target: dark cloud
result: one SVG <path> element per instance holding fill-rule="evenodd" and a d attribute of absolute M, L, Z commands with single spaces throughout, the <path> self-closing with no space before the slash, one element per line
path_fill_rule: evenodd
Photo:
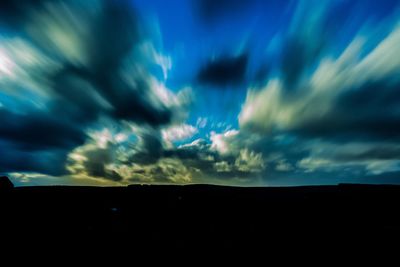
<path fill-rule="evenodd" d="M 395 44 L 399 36 L 391 21 L 386 21 L 386 27 L 376 27 L 386 33 L 381 36 L 371 36 L 371 39 L 377 39 L 373 50 L 354 36 L 344 41 L 341 33 L 340 29 L 346 29 L 346 22 L 351 21 L 355 25 L 359 24 L 358 16 L 352 15 L 358 4 L 342 1 L 338 3 L 325 4 L 315 9 L 304 6 L 304 10 L 299 9 L 295 23 L 282 40 L 282 45 L 279 83 L 264 85 L 261 92 L 251 91 L 239 118 L 242 122 L 241 127 L 270 134 L 276 132 L 294 134 L 305 140 L 317 138 L 332 142 L 342 142 L 380 140 L 389 140 L 398 142 L 400 129 L 399 103 L 400 83 L 398 77 L 397 62 L 388 57 L 381 61 L 382 55 L 396 54 L 397 48 Z M 345 46 L 337 56 L 336 43 L 344 42 Z M 367 60 L 369 56 L 376 60 Z M 363 65 L 363 71 L 357 70 Z M 338 21 L 337 16 L 344 16 Z M 310 12 L 315 12 L 311 17 Z M 264 101 L 258 100 L 264 97 Z"/>
<path fill-rule="evenodd" d="M 106 148 L 98 148 L 91 150 L 86 151 L 85 156 L 87 159 L 83 164 L 84 168 L 88 175 L 97 178 L 106 179 L 114 181 L 121 181 L 122 177 L 117 173 L 113 170 L 107 169 L 106 165 L 114 162 L 113 155 L 113 150 L 111 146 Z"/>
<path fill-rule="evenodd" d="M 240 12 L 248 8 L 258 0 L 246 0 L 248 1 L 240 0 L 193 0 L 198 15 L 204 22 L 211 23 L 215 22 L 219 18 L 230 15 L 240 15 Z"/>
<path fill-rule="evenodd" d="M 37 0 L 39 1 L 29 0 L 5 0 L 0 2 L 0 9 L 1 23 L 9 26 L 18 27 L 22 26 L 26 17 L 28 13 L 35 3 L 39 6 L 46 1 Z"/>
<path fill-rule="evenodd" d="M 156 162 L 162 157 L 163 151 L 163 147 L 161 137 L 159 131 L 154 130 L 150 132 L 141 133 L 139 142 L 131 145 L 136 152 L 129 157 L 126 163 L 131 163 L 133 162 L 137 164 L 152 164 Z"/>
<path fill-rule="evenodd" d="M 139 46 L 143 40 L 142 31 L 138 18 L 129 1 L 101 1 L 99 6 L 94 2 L 82 3 L 71 1 L 2 1 L 0 5 L 1 23 L 7 27 L 11 35 L 19 36 L 27 44 L 38 50 L 44 58 L 37 58 L 39 62 L 52 60 L 56 66 L 39 73 L 36 69 L 29 70 L 29 77 L 47 97 L 44 109 L 34 109 L 17 113 L 0 107 L 0 141 L 8 142 L 19 149 L 15 152 L 25 163 L 15 157 L 0 161 L 3 169 L 24 170 L 39 170 L 43 173 L 50 173 L 53 167 L 59 170 L 63 168 L 65 156 L 73 148 L 83 144 L 86 138 L 86 132 L 100 117 L 107 117 L 117 121 L 125 120 L 154 127 L 171 123 L 178 107 L 167 106 L 152 90 L 149 79 L 151 74 L 144 71 L 147 63 Z M 120 179 L 115 174 L 106 172 L 101 166 L 105 161 L 96 158 L 94 166 L 86 166 L 94 176 L 105 176 L 112 180 Z M 43 157 L 43 151 L 51 151 L 58 160 L 39 164 L 36 158 Z M 150 151 L 159 144 L 148 144 Z M 16 169 L 11 166 L 21 166 Z M 40 98 L 35 102 L 41 102 Z"/>
<path fill-rule="evenodd" d="M 139 25 L 136 15 L 127 1 L 104 1 L 101 14 L 88 22 L 81 18 L 81 23 L 86 24 L 90 31 L 86 34 L 78 35 L 78 45 L 84 47 L 82 52 L 86 58 L 84 66 L 75 62 L 65 62 L 61 70 L 49 78 L 54 90 L 73 105 L 80 107 L 84 116 L 90 116 L 94 113 L 105 113 L 119 119 L 124 119 L 156 125 L 168 123 L 172 116 L 171 111 L 160 103 L 155 104 L 148 98 L 149 84 L 146 76 L 140 75 L 133 69 L 130 75 L 135 76 L 134 81 L 129 83 L 120 73 L 123 67 L 123 63 L 129 59 L 127 55 L 134 50 L 140 42 Z M 94 97 L 86 92 L 87 88 L 82 88 L 82 83 L 86 83 L 94 88 L 95 92 L 101 96 L 111 107 L 107 110 L 100 107 L 95 101 Z M 42 41 L 43 32 L 31 36 L 36 42 L 37 46 L 48 53 L 57 53 L 53 47 Z M 77 7 L 72 6 L 71 12 L 77 12 Z M 144 63 L 137 57 L 138 64 Z M 36 27 L 35 21 L 30 22 Z M 67 35 L 70 29 L 65 29 Z"/>
<path fill-rule="evenodd" d="M 337 139 L 347 141 L 352 140 L 389 139 L 398 141 L 400 137 L 400 116 L 398 112 L 398 108 L 400 104 L 400 83 L 397 78 L 388 76 L 383 79 L 378 81 L 368 82 L 356 88 L 350 88 L 337 97 L 329 113 L 313 120 L 297 126 L 294 131 L 305 136 L 329 138 Z"/>
<path fill-rule="evenodd" d="M 85 135 L 83 134 L 79 124 L 75 124 L 75 122 L 66 120 L 60 120 L 53 114 L 45 112 L 31 112 L 27 114 L 17 114 L 0 108 L 0 135 L 1 139 L 9 141 L 14 144 L 18 145 L 20 149 L 24 149 L 29 151 L 38 150 L 42 150 L 59 148 L 70 149 L 78 145 L 82 144 L 85 139 Z"/>
<path fill-rule="evenodd" d="M 211 27 L 225 19 L 230 20 L 248 19 L 250 16 L 254 16 L 254 11 L 257 10 L 272 18 L 277 18 L 277 14 L 281 14 L 291 2 L 286 0 L 282 1 L 283 0 L 192 0 L 195 14 L 200 20 L 204 24 Z"/>
<path fill-rule="evenodd" d="M 307 5 L 299 5 L 302 9 L 296 12 L 295 20 L 288 30 L 279 37 L 280 62 L 271 73 L 277 75 L 264 82 L 268 75 L 261 73 L 260 78 L 255 75 L 255 81 L 261 83 L 258 89 L 249 88 L 239 119 L 242 137 L 246 138 L 244 133 L 259 133 L 260 138 L 247 147 L 252 150 L 262 153 L 267 165 L 264 175 L 266 183 L 283 184 L 314 184 L 371 181 L 380 177 L 385 173 L 396 173 L 400 168 L 399 148 L 400 119 L 399 106 L 400 102 L 399 61 L 395 60 L 398 50 L 399 30 L 391 19 L 385 20 L 368 37 L 366 41 L 353 34 L 362 26 L 358 16 L 354 15 L 360 2 L 354 5 L 347 1 L 311 8 Z M 361 22 L 365 23 L 365 17 L 361 17 Z M 348 37 L 342 32 L 350 32 Z M 389 181 L 384 177 L 383 182 Z"/>
<path fill-rule="evenodd" d="M 33 172 L 46 173 L 52 175 L 62 175 L 67 173 L 64 167 L 65 159 L 67 152 L 63 149 L 49 149 L 37 151 L 32 151 L 23 146 L 21 149 L 20 144 L 11 143 L 8 141 L 0 140 L 0 149 L 1 153 L 0 162 L 0 172 L 6 173 L 9 172 Z"/>
<path fill-rule="evenodd" d="M 148 175 L 148 171 L 154 172 L 158 167 L 158 162 L 163 159 L 163 153 L 164 149 L 162 143 L 159 129 L 143 126 L 133 134 L 131 129 L 125 130 L 122 134 L 126 136 L 126 139 L 119 141 L 115 139 L 115 135 L 107 128 L 99 132 L 92 132 L 84 145 L 77 147 L 69 154 L 67 162 L 67 168 L 72 174 L 80 176 L 87 175 L 92 178 L 109 180 L 117 182 L 120 182 L 124 179 L 118 171 L 121 167 L 129 169 L 129 173 L 143 175 Z M 148 167 L 146 171 L 140 167 Z M 124 171 L 124 175 L 126 179 L 127 171 Z M 132 166 L 137 166 L 138 168 L 133 169 Z"/>
<path fill-rule="evenodd" d="M 139 140 L 133 141 L 128 140 L 121 142 L 117 141 L 110 136 L 102 134 L 96 137 L 92 135 L 93 139 L 84 145 L 75 149 L 69 156 L 67 166 L 71 173 L 79 177 L 88 175 L 92 178 L 104 179 L 126 183 L 148 182 L 165 183 L 175 182 L 179 183 L 198 182 L 202 183 L 208 179 L 227 183 L 235 179 L 239 179 L 244 183 L 253 183 L 255 176 L 259 176 L 264 169 L 262 155 L 247 149 L 233 150 L 226 154 L 222 154 L 214 148 L 211 143 L 201 139 L 195 140 L 194 142 L 177 147 L 165 147 L 158 138 L 157 131 L 150 129 L 144 133 L 142 128 L 136 134 Z M 98 142 L 103 138 L 99 136 L 109 136 L 108 143 Z"/>
<path fill-rule="evenodd" d="M 347 24 L 358 22 L 349 17 L 356 10 L 338 5 L 333 8 L 309 8 L 302 14 L 293 14 L 296 20 L 288 30 L 277 35 L 280 65 L 274 66 L 274 60 L 256 68 L 254 75 L 250 73 L 248 52 L 237 56 L 223 56 L 210 60 L 199 71 L 196 78 L 199 84 L 221 87 L 244 85 L 251 76 L 253 85 L 264 86 L 259 90 L 249 91 L 244 106 L 249 112 L 239 117 L 250 122 L 240 122 L 241 130 L 231 136 L 220 134 L 219 144 L 203 140 L 175 147 L 172 143 L 165 144 L 160 130 L 174 122 L 177 110 L 171 103 L 165 104 L 154 91 L 146 68 L 148 61 L 140 47 L 145 38 L 137 15 L 128 1 L 99 1 L 100 7 L 95 2 L 63 1 L 1 1 L 0 6 L 0 20 L 10 36 L 17 37 L 39 52 L 42 57 L 39 62 L 53 62 L 27 70 L 34 91 L 39 91 L 44 97 L 33 98 L 22 110 L 8 105 L 0 106 L 0 172 L 36 172 L 53 175 L 65 174 L 65 164 L 72 175 L 122 182 L 183 182 L 242 179 L 249 181 L 256 177 L 282 184 L 285 178 L 293 183 L 322 183 L 336 181 L 356 181 L 358 176 L 398 171 L 400 122 L 399 109 L 400 100 L 398 72 L 384 72 L 397 64 L 396 60 L 375 67 L 371 59 L 367 71 L 357 71 L 368 53 L 367 49 L 358 54 L 351 49 L 341 61 L 336 56 L 338 51 L 329 49 L 338 43 L 346 45 L 349 40 L 337 39 Z M 228 17 L 240 16 L 256 3 L 262 3 L 265 8 L 277 4 L 283 6 L 282 1 L 196 0 L 200 16 L 207 23 Z M 133 123 L 140 131 L 132 133 L 138 139 L 121 141 L 111 138 L 105 144 L 88 135 L 88 130 L 104 118 L 118 125 Z M 268 78 L 276 74 L 279 83 L 268 85 Z M 255 123 L 260 131 L 258 136 L 248 126 Z M 320 180 L 321 173 L 326 174 L 325 180 Z M 352 71 L 358 75 L 343 75 Z M 365 142 L 360 147 L 353 142 Z M 20 86 L 30 90 L 26 83 Z M 393 44 L 383 48 L 393 49 Z M 349 84 L 355 88 L 343 88 Z M 345 149 L 346 144 L 355 145 Z M 274 13 L 274 8 L 265 12 Z"/>
<path fill-rule="evenodd" d="M 359 161 L 368 160 L 385 160 L 400 159 L 400 148 L 398 147 L 390 147 L 381 144 L 377 146 L 370 148 L 365 151 L 352 151 L 351 153 L 347 152 L 348 153 L 341 152 L 337 153 L 332 157 L 336 160 L 347 161 L 361 160 Z"/>
<path fill-rule="evenodd" d="M 268 81 L 269 76 L 271 72 L 271 66 L 266 63 L 264 63 L 260 66 L 259 66 L 253 76 L 253 84 L 257 86 L 261 86 L 265 85 Z"/>
<path fill-rule="evenodd" d="M 290 37 L 285 43 L 283 48 L 282 63 L 282 73 L 283 79 L 288 90 L 294 90 L 302 75 L 314 64 L 315 64 L 322 52 L 325 44 L 324 35 L 321 33 L 312 43 L 308 40 L 303 40 L 304 36 L 296 36 Z"/>
<path fill-rule="evenodd" d="M 338 112 L 337 114 L 321 119 L 315 120 L 305 123 L 300 126 L 295 128 L 292 132 L 307 137 L 321 138 L 347 142 L 353 140 L 365 141 L 370 140 L 375 140 L 385 138 L 389 140 L 398 140 L 400 127 L 398 126 L 400 122 L 400 118 L 396 117 L 385 117 L 383 116 L 375 118 L 360 118 L 357 116 L 350 116 L 339 117 Z"/>
<path fill-rule="evenodd" d="M 65 166 L 65 159 L 69 151 L 75 147 L 83 144 L 87 136 L 83 131 L 84 125 L 77 121 L 61 118 L 61 114 L 55 111 L 30 111 L 25 114 L 19 114 L 8 111 L 4 109 L 0 109 L 0 148 L 1 152 L 0 163 L 0 170 L 4 172 L 9 171 L 26 171 L 30 172 L 34 171 L 54 175 L 66 174 Z"/>
<path fill-rule="evenodd" d="M 216 175 L 216 172 L 213 165 L 221 159 L 220 155 L 217 152 L 210 149 L 210 145 L 203 140 L 202 144 L 198 144 L 188 147 L 183 147 L 171 149 L 164 150 L 164 157 L 169 158 L 176 158 L 182 161 L 186 166 L 190 166 L 191 168 L 195 168 L 201 171 L 202 175 L 211 176 L 218 179 L 220 175 Z M 231 178 L 233 178 L 233 172 L 231 172 Z"/>
<path fill-rule="evenodd" d="M 72 109 L 70 115 L 73 116 L 75 111 L 77 119 L 86 119 L 90 121 L 97 119 L 99 115 L 106 115 L 112 117 L 117 120 L 127 120 L 139 123 L 143 123 L 155 126 L 160 125 L 167 124 L 172 120 L 173 114 L 173 110 L 168 108 L 161 103 L 154 103 L 148 98 L 149 86 L 145 78 L 136 79 L 137 85 L 129 85 L 113 72 L 98 73 L 94 75 L 90 75 L 87 71 L 74 68 L 66 68 L 56 74 L 53 80 L 55 85 L 54 88 L 61 98 L 57 101 L 64 102 L 62 106 L 66 106 Z M 104 101 L 103 105 L 99 102 L 99 98 Z"/>
<path fill-rule="evenodd" d="M 248 59 L 248 55 L 245 53 L 241 55 L 234 57 L 221 57 L 210 61 L 199 71 L 198 76 L 198 81 L 202 84 L 209 84 L 219 86 L 236 85 L 240 84 L 244 82 L 247 69 Z"/>
<path fill-rule="evenodd" d="M 232 149 L 229 153 L 223 154 L 213 148 L 211 143 L 209 143 L 202 139 L 198 139 L 194 143 L 171 149 L 166 149 L 164 152 L 164 157 L 169 158 L 178 158 L 183 164 L 189 168 L 200 170 L 202 179 L 209 177 L 210 178 L 226 182 L 233 179 L 244 179 L 250 183 L 254 182 L 254 178 L 263 171 L 264 167 L 262 161 L 261 155 L 258 155 L 259 158 L 257 163 L 254 162 L 255 157 L 254 151 L 245 147 L 246 140 L 241 139 L 247 135 L 238 135 L 233 139 L 229 139 L 234 143 L 241 143 L 239 147 L 232 147 Z M 243 158 L 243 152 L 245 148 L 247 154 Z"/>

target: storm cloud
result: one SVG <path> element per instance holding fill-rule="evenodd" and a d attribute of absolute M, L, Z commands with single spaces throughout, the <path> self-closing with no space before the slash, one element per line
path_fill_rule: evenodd
<path fill-rule="evenodd" d="M 398 172 L 400 164 L 397 148 L 399 143 L 399 76 L 400 62 L 395 55 L 399 53 L 399 28 L 397 23 L 382 24 L 380 30 L 383 34 L 377 42 L 374 36 L 354 36 L 338 54 L 331 51 L 338 37 L 329 23 L 329 10 L 324 7 L 315 15 L 313 23 L 297 23 L 283 40 L 281 61 L 279 75 L 271 76 L 265 84 L 248 90 L 246 100 L 238 117 L 242 131 L 257 133 L 262 137 L 260 146 L 266 158 L 274 151 L 279 151 L 280 155 L 272 163 L 276 164 L 276 170 L 294 170 L 298 179 L 314 173 L 344 181 L 354 181 L 363 176 L 379 175 L 385 172 Z M 273 139 L 282 136 L 274 142 L 267 142 L 262 139 Z M 293 147 L 286 147 L 286 141 L 296 147 L 297 153 Z M 309 26 L 305 32 L 303 25 Z"/>
<path fill-rule="evenodd" d="M 398 21 L 400 9 L 398 1 L 329 1 L 213 1 L 172 1 L 168 10 L 157 2 L 140 1 L 54 1 L 8 1 L 0 3 L 0 172 L 28 181 L 47 176 L 74 184 L 124 185 L 132 183 L 155 183 L 168 184 L 213 183 L 233 185 L 288 185 L 370 181 L 387 177 L 391 183 L 400 171 L 400 93 L 400 30 Z M 199 17 L 192 16 L 193 7 Z"/>
<path fill-rule="evenodd" d="M 199 71 L 197 79 L 202 84 L 206 84 L 218 86 L 238 85 L 244 82 L 247 68 L 248 60 L 248 54 L 244 54 L 234 57 L 222 57 L 214 59 L 210 61 Z"/>
<path fill-rule="evenodd" d="M 5 1 L 2 5 L 2 21 L 11 33 L 0 37 L 3 43 L 0 56 L 5 63 L 10 62 L 2 68 L 2 77 L 0 81 L 4 102 L 10 100 L 10 105 L 1 105 L 0 110 L 0 138 L 18 148 L 14 154 L 29 158 L 26 164 L 10 164 L 10 160 L 0 160 L 1 169 L 7 170 L 8 166 L 18 165 L 17 170 L 23 171 L 36 170 L 29 162 L 39 162 L 35 158 L 42 157 L 42 152 L 46 151 L 56 154 L 60 158 L 73 148 L 83 144 L 87 136 L 86 131 L 103 117 L 110 118 L 117 121 L 124 120 L 153 126 L 166 125 L 179 117 L 185 101 L 183 94 L 178 96 L 159 86 L 146 69 L 148 64 L 153 60 L 152 56 L 144 53 L 142 43 L 146 40 L 137 16 L 129 1 L 91 1 L 83 3 L 72 1 L 42 1 L 38 2 L 26 1 L 11 2 Z M 26 105 L 21 109 L 18 105 L 31 100 L 32 105 Z M 64 162 L 59 159 L 56 163 L 60 171 Z M 28 49 L 21 51 L 15 44 Z M 48 174 L 43 166 L 40 171 Z"/>
<path fill-rule="evenodd" d="M 256 152 L 246 147 L 247 143 L 237 136 L 239 132 L 232 130 L 231 132 L 218 134 L 214 133 L 209 140 L 197 139 L 192 142 L 177 146 L 171 143 L 159 134 L 156 129 L 140 127 L 131 124 L 119 132 L 112 132 L 106 128 L 101 131 L 92 132 L 89 138 L 85 144 L 74 149 L 68 156 L 67 169 L 78 178 L 85 179 L 106 179 L 126 184 L 133 182 L 148 183 L 203 183 L 207 180 L 227 184 L 235 180 L 241 183 L 253 183 L 256 176 L 262 173 L 265 168 L 264 160 L 261 153 Z"/>
<path fill-rule="evenodd" d="M 287 92 L 285 88 L 287 84 L 279 79 L 271 80 L 261 91 L 249 91 L 239 119 L 243 127 L 254 127 L 264 131 L 289 131 L 314 137 L 336 137 L 361 138 L 365 137 L 386 138 L 397 138 L 399 117 L 398 108 L 399 101 L 398 94 L 399 87 L 398 72 L 400 62 L 393 56 L 398 53 L 399 30 L 396 25 L 394 28 L 379 45 L 362 59 L 356 60 L 363 45 L 361 40 L 355 39 L 337 59 L 322 58 L 316 70 L 293 92 Z"/>
<path fill-rule="evenodd" d="M 240 12 L 252 5 L 257 1 L 255 0 L 250 0 L 246 1 L 238 0 L 193 0 L 194 6 L 200 18 L 207 23 L 211 23 L 220 18 L 221 16 L 234 15 L 240 14 Z"/>

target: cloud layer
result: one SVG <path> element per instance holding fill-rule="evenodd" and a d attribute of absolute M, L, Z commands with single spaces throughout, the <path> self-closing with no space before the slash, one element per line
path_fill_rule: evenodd
<path fill-rule="evenodd" d="M 146 54 L 144 43 L 145 37 L 133 8 L 128 2 L 92 1 L 86 3 L 55 1 L 43 1 L 33 4 L 27 0 L 17 4 L 7 4 L 4 8 L 8 13 L 2 18 L 5 25 L 16 32 L 1 36 L 0 55 L 2 66 L 0 70 L 3 101 L 10 104 L 3 104 L 0 110 L 1 123 L 0 130 L 0 138 L 12 144 L 7 150 L 11 157 L 25 160 L 16 164 L 10 164 L 10 159 L 0 158 L 0 169 L 11 171 L 39 171 L 49 174 L 62 174 L 66 153 L 76 146 L 83 144 L 87 136 L 86 131 L 104 117 L 117 121 L 125 120 L 155 127 L 172 123 L 176 120 L 181 120 L 184 110 L 191 100 L 188 90 L 175 94 L 156 81 L 147 70 L 149 65 L 156 61 L 152 54 Z M 57 167 L 47 170 L 41 167 L 42 152 L 48 153 Z M 92 157 L 102 157 L 100 154 Z"/>
<path fill-rule="evenodd" d="M 156 20 L 140 14 L 140 1 L 42 1 L 1 2 L 0 11 L 0 173 L 10 174 L 22 183 L 32 183 L 36 178 L 46 184 L 55 182 L 77 184 L 123 185 L 133 183 L 213 183 L 235 185 L 288 185 L 348 182 L 393 181 L 393 177 L 400 172 L 400 56 L 399 4 L 394 1 L 382 1 L 378 7 L 371 1 L 339 1 L 323 2 L 310 0 L 297 2 L 287 1 L 183 1 L 170 10 L 166 20 L 162 20 L 162 5 Z M 191 5 L 200 17 L 193 19 L 185 12 L 184 5 Z M 185 17 L 185 25 L 180 25 L 173 18 Z"/>

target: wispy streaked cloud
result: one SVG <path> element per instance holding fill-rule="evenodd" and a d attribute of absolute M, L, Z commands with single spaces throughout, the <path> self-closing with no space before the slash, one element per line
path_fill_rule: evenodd
<path fill-rule="evenodd" d="M 400 4 L 396 1 L 341 0 L 325 2 L 311 0 L 303 1 L 183 1 L 170 1 L 168 10 L 157 1 L 73 1 L 25 0 L 0 4 L 0 173 L 9 174 L 17 185 L 57 184 L 122 185 L 133 183 L 187 184 L 192 183 L 210 183 L 236 185 L 274 185 L 325 184 L 343 182 L 393 182 L 393 177 L 400 174 L 400 44 Z"/>

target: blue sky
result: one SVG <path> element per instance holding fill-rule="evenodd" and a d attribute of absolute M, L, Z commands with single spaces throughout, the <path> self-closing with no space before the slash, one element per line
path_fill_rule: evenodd
<path fill-rule="evenodd" d="M 76 1 L 27 1 L 3 2 L 0 8 L 0 173 L 10 176 L 16 185 L 74 184 L 83 185 L 123 185 L 135 183 L 177 184 L 206 183 L 245 186 L 253 186 L 355 183 L 400 183 L 400 109 L 400 56 L 400 1 L 337 0 L 333 1 L 188 0 Z"/>

